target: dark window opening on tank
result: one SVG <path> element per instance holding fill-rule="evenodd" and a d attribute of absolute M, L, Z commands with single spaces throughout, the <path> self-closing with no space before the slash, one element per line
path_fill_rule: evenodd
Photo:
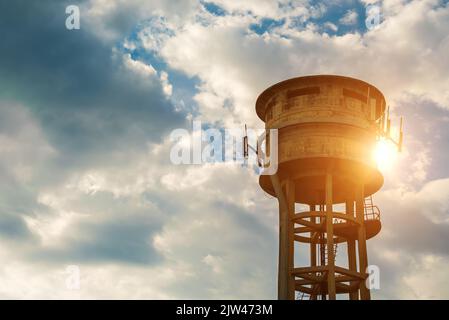
<path fill-rule="evenodd" d="M 355 91 L 350 90 L 345 88 L 343 88 L 343 96 L 348 97 L 359 100 L 360 101 L 363 103 L 367 103 L 367 96 L 366 96 Z"/>
<path fill-rule="evenodd" d="M 287 99 L 289 99 L 300 96 L 307 95 L 316 94 L 320 94 L 320 87 L 309 87 L 305 88 L 302 88 L 293 90 L 289 90 L 287 93 Z"/>

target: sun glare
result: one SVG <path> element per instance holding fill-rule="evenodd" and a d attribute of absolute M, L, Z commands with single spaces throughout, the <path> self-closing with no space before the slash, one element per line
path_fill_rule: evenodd
<path fill-rule="evenodd" d="M 383 171 L 384 170 L 388 170 L 392 168 L 394 164 L 397 157 L 397 152 L 396 148 L 394 144 L 386 140 L 382 139 L 377 142 L 374 152 L 374 158 L 379 169 Z"/>

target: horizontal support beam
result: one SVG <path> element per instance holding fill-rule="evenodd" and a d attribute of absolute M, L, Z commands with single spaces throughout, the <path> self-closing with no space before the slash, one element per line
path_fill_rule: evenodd
<path fill-rule="evenodd" d="M 327 271 L 324 272 L 323 271 L 321 275 L 317 275 L 313 273 L 308 273 L 299 275 L 299 277 L 297 274 L 297 277 L 302 278 L 306 280 L 317 282 L 325 281 L 325 279 L 327 275 Z"/>
<path fill-rule="evenodd" d="M 310 237 L 306 237 L 297 235 L 294 235 L 294 240 L 298 242 L 305 243 L 326 244 L 326 239 L 319 240 L 315 240 L 316 236 L 312 236 L 313 242 Z M 347 241 L 348 240 L 343 237 L 338 237 L 334 238 L 334 243 L 342 243 Z"/>
<path fill-rule="evenodd" d="M 296 285 L 295 283 L 295 290 L 298 291 L 303 292 L 309 294 L 313 294 L 314 292 L 315 291 L 311 288 L 306 287 L 301 285 Z"/>
<path fill-rule="evenodd" d="M 315 232 L 314 228 L 308 227 L 295 227 L 294 229 L 294 233 L 300 233 Z"/>
<path fill-rule="evenodd" d="M 327 295 L 328 293 L 328 289 L 327 284 L 328 283 L 324 282 L 320 284 L 318 284 L 313 286 L 313 288 L 306 287 L 305 285 L 295 284 L 295 290 L 298 291 L 306 293 L 311 295 L 314 294 L 323 294 Z M 336 293 L 339 294 L 354 292 L 358 290 L 358 285 L 349 285 L 341 283 L 336 283 Z"/>
<path fill-rule="evenodd" d="M 348 269 L 337 266 L 335 266 L 335 272 L 338 273 L 352 277 L 357 279 L 364 280 L 368 277 L 368 274 L 363 274 L 358 272 L 352 271 Z"/>
<path fill-rule="evenodd" d="M 314 266 L 310 267 L 305 267 L 293 268 L 291 272 L 291 274 L 298 275 L 310 273 L 322 272 L 326 272 L 328 269 L 328 267 L 326 266 Z"/>
<path fill-rule="evenodd" d="M 302 212 L 296 213 L 295 214 L 292 218 L 292 220 L 296 223 L 301 223 L 301 225 L 304 220 L 302 219 L 313 217 L 326 217 L 326 212 L 324 211 L 306 211 Z M 334 212 L 334 211 L 330 214 L 332 214 L 332 218 L 335 218 L 344 220 L 353 223 L 357 226 L 359 224 L 353 216 L 340 212 Z M 300 220 L 302 221 L 297 221 Z"/>
<path fill-rule="evenodd" d="M 316 223 L 312 222 L 302 219 L 299 219 L 295 220 L 295 223 L 309 227 L 315 230 L 319 230 L 322 231 L 319 229 L 324 229 L 324 227 L 322 223 Z"/>

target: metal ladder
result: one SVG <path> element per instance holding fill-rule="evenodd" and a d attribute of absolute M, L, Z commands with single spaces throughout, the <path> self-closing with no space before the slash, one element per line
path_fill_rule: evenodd
<path fill-rule="evenodd" d="M 296 295 L 296 300 L 310 300 L 311 296 L 310 294 L 303 292 L 298 292 L 297 297 Z"/>
<path fill-rule="evenodd" d="M 320 233 L 319 237 L 320 241 L 319 241 L 320 263 L 322 265 L 327 265 L 328 261 L 328 253 L 327 244 L 323 241 L 325 240 L 324 235 L 324 233 Z M 299 292 L 296 296 L 296 300 L 310 300 L 312 299 L 312 295 L 308 293 L 303 292 Z M 334 259 L 336 258 L 338 250 L 338 244 L 334 243 L 333 247 L 334 253 Z M 318 292 L 314 293 L 315 299 L 321 294 Z M 324 211 L 324 206 L 320 204 L 320 211 Z M 338 221 L 333 221 L 334 223 L 338 223 Z"/>
<path fill-rule="evenodd" d="M 324 245 L 320 245 L 320 250 L 322 250 L 323 251 L 322 256 L 322 263 L 324 259 L 324 264 L 325 266 L 328 262 L 328 253 L 327 244 L 322 244 Z M 334 243 L 334 259 L 335 259 L 337 255 L 338 245 L 337 243 Z"/>
<path fill-rule="evenodd" d="M 365 220 L 380 220 L 380 212 L 379 208 L 375 205 L 373 203 L 372 195 L 364 199 L 364 204 Z"/>

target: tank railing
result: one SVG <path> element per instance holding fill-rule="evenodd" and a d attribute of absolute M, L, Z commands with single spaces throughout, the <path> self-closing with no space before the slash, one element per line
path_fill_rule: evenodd
<path fill-rule="evenodd" d="M 365 214 L 365 220 L 380 220 L 380 209 L 376 206 L 374 206 L 372 207 L 373 211 L 368 213 L 366 211 Z"/>
<path fill-rule="evenodd" d="M 380 220 L 380 210 L 376 205 L 372 205 L 374 206 L 365 207 L 364 220 Z M 347 220 L 339 218 L 333 218 L 333 224 L 347 223 Z"/>
<path fill-rule="evenodd" d="M 380 211 L 379 207 L 373 204 L 372 196 L 370 196 L 364 199 L 364 220 L 380 220 Z M 345 219 L 337 218 L 333 218 L 333 223 L 336 224 L 341 223 L 345 223 L 346 221 Z"/>
<path fill-rule="evenodd" d="M 364 217 L 365 221 L 368 220 L 380 220 L 380 210 L 377 206 L 373 204 L 372 196 L 368 196 L 370 197 L 365 198 L 364 205 L 365 213 Z"/>

